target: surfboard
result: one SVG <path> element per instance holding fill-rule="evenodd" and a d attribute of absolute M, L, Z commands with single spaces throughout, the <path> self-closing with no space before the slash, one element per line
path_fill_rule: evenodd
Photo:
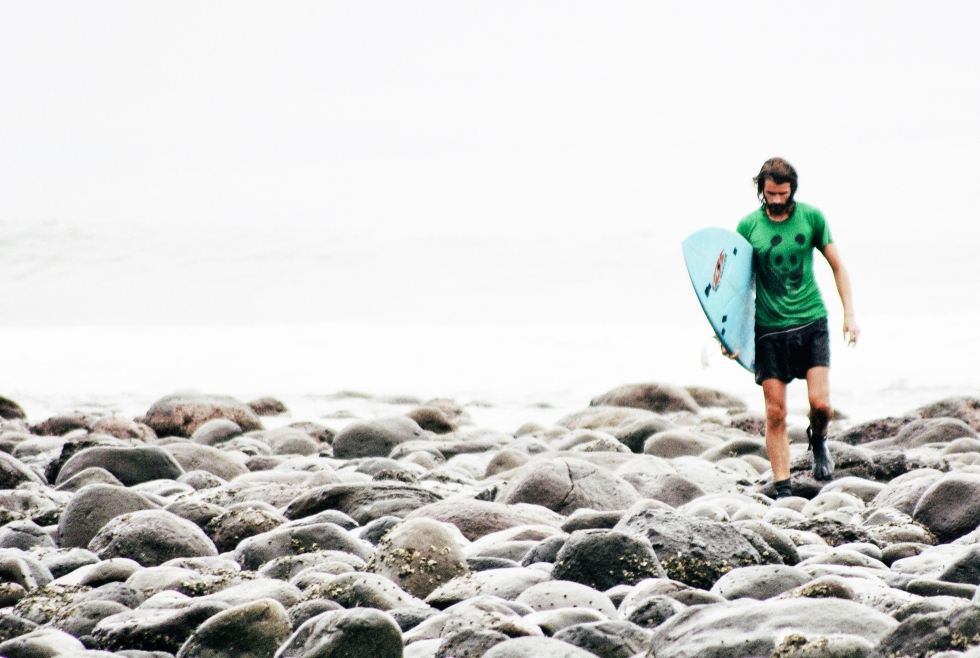
<path fill-rule="evenodd" d="M 749 371 L 754 371 L 754 291 L 752 273 L 752 247 L 744 238 L 734 231 L 721 228 L 706 228 L 691 235 L 681 243 L 689 276 L 703 310 L 717 337 L 729 353 L 739 352 L 738 362 Z"/>

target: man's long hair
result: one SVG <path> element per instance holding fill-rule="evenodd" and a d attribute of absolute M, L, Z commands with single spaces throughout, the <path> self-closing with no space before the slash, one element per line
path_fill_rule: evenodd
<path fill-rule="evenodd" d="M 794 199 L 799 177 L 794 167 L 783 158 L 775 157 L 766 161 L 753 181 L 757 187 L 757 196 L 765 207 L 766 201 L 763 192 L 766 180 L 770 180 L 778 185 L 789 183 L 791 191 L 789 200 L 790 210 L 796 205 Z"/>

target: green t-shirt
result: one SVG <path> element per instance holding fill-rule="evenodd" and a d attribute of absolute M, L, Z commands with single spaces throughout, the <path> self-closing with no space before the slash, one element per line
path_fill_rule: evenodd
<path fill-rule="evenodd" d="M 797 202 L 793 214 L 782 222 L 771 221 L 762 207 L 739 221 L 737 230 L 752 246 L 754 251 L 753 260 L 756 284 L 756 325 L 772 329 L 783 329 L 803 325 L 827 317 L 827 312 L 813 273 L 813 248 L 822 249 L 833 240 L 823 214 L 817 208 Z"/>

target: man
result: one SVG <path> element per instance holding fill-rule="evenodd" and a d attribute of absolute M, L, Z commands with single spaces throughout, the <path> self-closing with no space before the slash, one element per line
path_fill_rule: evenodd
<path fill-rule="evenodd" d="M 826 309 L 815 280 L 812 265 L 814 248 L 822 253 L 832 269 L 844 312 L 843 338 L 851 346 L 856 344 L 859 332 L 854 313 L 850 280 L 822 213 L 814 207 L 795 201 L 798 177 L 794 168 L 782 158 L 773 158 L 765 162 L 754 180 L 762 206 L 739 222 L 737 230 L 752 246 L 756 287 L 755 376 L 763 391 L 766 409 L 766 445 L 778 498 L 791 496 L 789 443 L 786 425 L 786 386 L 793 379 L 806 379 L 810 406 L 809 449 L 812 453 L 814 478 L 828 481 L 833 475 L 834 463 L 826 445 L 828 428 L 832 413 L 829 395 L 829 340 Z"/>

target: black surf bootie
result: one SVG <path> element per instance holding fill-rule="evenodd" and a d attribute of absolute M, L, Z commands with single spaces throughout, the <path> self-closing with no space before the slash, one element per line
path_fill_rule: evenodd
<path fill-rule="evenodd" d="M 816 480 L 830 480 L 833 476 L 835 465 L 826 444 L 828 435 L 814 436 L 811 428 L 807 427 L 807 435 L 809 442 L 809 449 L 813 455 L 813 475 Z"/>

